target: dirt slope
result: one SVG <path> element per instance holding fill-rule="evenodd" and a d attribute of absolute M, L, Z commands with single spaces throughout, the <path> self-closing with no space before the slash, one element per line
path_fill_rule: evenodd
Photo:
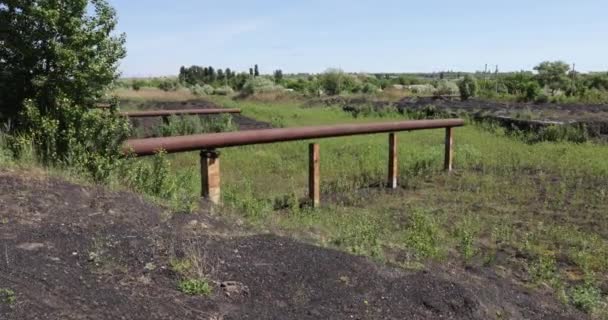
<path fill-rule="evenodd" d="M 136 195 L 123 192 L 111 192 L 99 187 L 85 187 L 55 179 L 0 171 L 0 288 L 15 291 L 15 303 L 0 302 L 0 319 L 585 319 L 584 315 L 565 308 L 552 298 L 518 287 L 486 270 L 469 271 L 455 270 L 448 272 L 436 267 L 426 271 L 407 272 L 381 266 L 366 259 L 272 235 L 252 235 L 208 213 L 170 216 L 162 208 L 148 203 Z M 189 296 L 177 290 L 178 275 L 169 268 L 171 260 L 194 252 L 199 256 L 208 278 L 215 282 L 212 297 Z"/>

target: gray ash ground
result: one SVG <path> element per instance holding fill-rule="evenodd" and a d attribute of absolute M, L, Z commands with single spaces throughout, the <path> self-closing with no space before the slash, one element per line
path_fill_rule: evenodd
<path fill-rule="evenodd" d="M 14 290 L 15 303 L 0 301 L 0 319 L 586 319 L 585 315 L 561 304 L 553 296 L 519 286 L 487 269 L 468 270 L 460 267 L 434 266 L 418 271 L 407 271 L 384 266 L 367 259 L 277 236 L 255 234 L 206 210 L 190 215 L 171 215 L 162 207 L 150 204 L 137 195 L 126 192 L 109 191 L 97 186 L 83 186 L 34 173 L 10 172 L 0 170 L 0 288 Z M 196 252 L 203 259 L 208 278 L 213 281 L 214 291 L 210 297 L 190 296 L 178 291 L 178 276 L 170 267 L 170 260 L 184 256 L 189 252 Z"/>

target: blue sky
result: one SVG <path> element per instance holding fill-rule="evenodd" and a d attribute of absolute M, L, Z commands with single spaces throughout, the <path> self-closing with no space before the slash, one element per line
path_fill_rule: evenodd
<path fill-rule="evenodd" d="M 119 14 L 118 31 L 127 33 L 128 57 L 120 64 L 124 76 L 175 75 L 181 65 L 207 65 L 244 71 L 257 62 L 262 73 L 269 73 L 276 68 L 288 72 L 321 72 L 329 68 L 339 68 L 351 72 L 428 72 L 446 70 L 474 71 L 483 69 L 485 64 L 498 65 L 501 71 L 529 69 L 542 60 L 562 60 L 576 64 L 579 71 L 608 70 L 608 1 L 604 0 L 420 0 L 414 1 L 398 0 L 267 0 L 263 1 L 243 0 L 206 1 L 187 0 L 161 1 L 109 0 Z"/>

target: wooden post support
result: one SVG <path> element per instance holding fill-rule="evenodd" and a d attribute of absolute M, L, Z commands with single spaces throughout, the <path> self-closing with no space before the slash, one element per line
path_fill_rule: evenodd
<path fill-rule="evenodd" d="M 453 168 L 453 132 L 454 128 L 452 127 L 447 127 L 446 129 L 445 140 L 445 153 L 444 170 L 448 172 L 451 172 Z"/>
<path fill-rule="evenodd" d="M 395 133 L 389 133 L 389 143 L 388 176 L 388 187 L 392 189 L 396 189 L 398 182 L 398 167 L 397 144 L 397 137 Z"/>
<path fill-rule="evenodd" d="M 202 150 L 200 154 L 201 168 L 202 196 L 210 201 L 214 204 L 219 204 L 221 199 L 220 186 L 220 164 L 219 153 L 215 150 Z"/>
<path fill-rule="evenodd" d="M 320 163 L 319 144 L 314 143 L 309 145 L 309 197 L 311 201 L 314 208 L 317 208 L 320 204 Z"/>

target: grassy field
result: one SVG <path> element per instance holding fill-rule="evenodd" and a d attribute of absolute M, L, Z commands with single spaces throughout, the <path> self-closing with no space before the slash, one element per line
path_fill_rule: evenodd
<path fill-rule="evenodd" d="M 529 144 L 504 134 L 503 130 L 470 124 L 455 130 L 455 170 L 451 175 L 442 171 L 444 130 L 426 130 L 398 134 L 400 188 L 394 191 L 383 188 L 387 172 L 388 134 L 381 134 L 317 140 L 321 149 L 321 209 L 312 209 L 303 203 L 307 195 L 308 141 L 220 149 L 223 205 L 215 210 L 229 221 L 243 221 L 260 231 L 286 235 L 309 242 L 371 257 L 376 260 L 405 268 L 417 269 L 440 265 L 460 270 L 467 268 L 490 268 L 500 275 L 537 290 L 550 292 L 565 303 L 569 303 L 602 319 L 608 317 L 608 148 L 600 144 L 546 143 Z M 338 107 L 303 107 L 301 102 L 265 102 L 217 97 L 209 97 L 218 105 L 241 108 L 244 115 L 282 127 L 404 119 L 403 115 L 393 112 L 373 113 L 355 118 Z M 171 177 L 173 182 L 166 187 L 173 195 L 173 206 L 186 210 L 193 209 L 186 199 L 197 199 L 200 192 L 199 157 L 197 152 L 131 160 L 149 165 L 147 171 L 135 170 L 134 177 L 151 177 L 145 184 L 157 189 L 153 194 L 162 196 L 163 177 Z M 156 92 L 137 97 L 132 109 L 155 98 Z"/>
<path fill-rule="evenodd" d="M 447 262 L 456 266 L 491 267 L 503 276 L 543 290 L 550 290 L 564 301 L 601 317 L 606 317 L 606 291 L 608 283 L 608 157 L 608 147 L 593 144 L 549 143 L 527 144 L 494 130 L 470 125 L 455 130 L 455 172 L 449 175 L 441 171 L 443 156 L 443 130 L 419 131 L 399 134 L 399 190 L 382 189 L 386 177 L 388 140 L 385 134 L 317 140 L 321 147 L 321 175 L 322 207 L 314 210 L 302 205 L 307 189 L 307 141 L 221 149 L 223 207 L 218 211 L 232 219 L 241 219 L 263 231 L 289 235 L 325 246 L 335 247 L 406 268 L 423 268 L 430 263 Z M 403 119 L 402 115 L 391 113 L 356 118 L 336 107 L 301 108 L 297 103 L 282 102 L 278 104 L 232 100 L 218 96 L 214 102 L 225 106 L 242 108 L 244 115 L 285 127 L 338 123 Z M 172 172 L 178 175 L 192 196 L 199 194 L 198 153 L 168 155 Z"/>

